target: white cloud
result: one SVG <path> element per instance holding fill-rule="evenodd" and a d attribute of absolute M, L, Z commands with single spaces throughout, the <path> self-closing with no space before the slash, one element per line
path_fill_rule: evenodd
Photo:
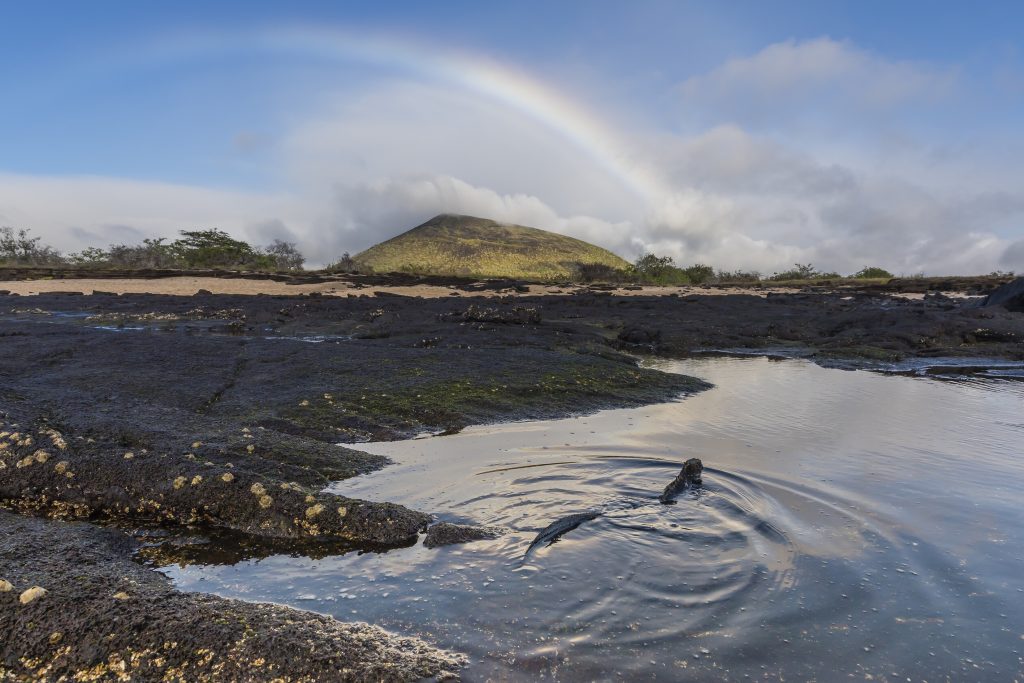
<path fill-rule="evenodd" d="M 999 264 L 1002 268 L 1011 270 L 1017 273 L 1024 273 L 1024 239 L 1020 239 L 1007 246 L 999 260 Z"/>
<path fill-rule="evenodd" d="M 676 186 L 689 186 L 652 213 L 639 231 L 658 248 L 672 250 L 683 260 L 702 260 L 728 268 L 751 268 L 767 272 L 782 269 L 799 260 L 825 269 L 852 272 L 865 265 L 880 265 L 896 272 L 966 273 L 992 270 L 1008 241 L 999 235 L 1024 217 L 1024 190 L 992 192 L 989 179 L 974 183 L 965 173 L 955 190 L 927 184 L 928 173 L 920 173 L 924 182 L 911 181 L 878 168 L 859 168 L 837 162 L 834 157 L 823 163 L 780 142 L 748 133 L 735 126 L 724 126 L 694 137 L 661 140 L 661 161 Z"/>
<path fill-rule="evenodd" d="M 681 84 L 680 89 L 688 104 L 728 111 L 740 119 L 808 107 L 882 109 L 909 102 L 932 101 L 950 96 L 958 83 L 958 70 L 921 63 L 888 60 L 859 48 L 851 43 L 823 37 L 804 41 L 791 40 L 770 45 L 751 56 L 731 59 L 705 75 L 692 77 Z"/>
<path fill-rule="evenodd" d="M 279 154 L 292 182 L 305 188 L 322 188 L 339 183 L 352 186 L 408 177 L 448 176 L 467 179 L 477 186 L 495 188 L 504 193 L 542 196 L 564 214 L 586 213 L 608 215 L 623 214 L 623 206 L 638 201 L 622 183 L 599 168 L 585 152 L 545 126 L 501 103 L 445 85 L 386 81 L 370 91 L 338 98 L 329 111 L 318 113 L 295 126 L 285 135 Z"/>
<path fill-rule="evenodd" d="M 308 214 L 302 203 L 287 195 L 272 195 L 163 183 L 104 177 L 58 177 L 0 174 L 0 224 L 27 229 L 64 251 L 75 251 L 87 246 L 100 246 L 116 242 L 138 242 L 144 237 L 175 236 L 179 230 L 200 227 L 218 227 L 238 236 L 251 239 L 262 238 L 273 221 L 278 221 L 277 234 L 288 234 L 285 224 L 300 225 L 308 222 Z"/>

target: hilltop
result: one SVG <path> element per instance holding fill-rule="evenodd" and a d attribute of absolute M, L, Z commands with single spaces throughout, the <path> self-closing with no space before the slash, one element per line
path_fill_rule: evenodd
<path fill-rule="evenodd" d="M 541 280 L 564 279 L 574 275 L 575 264 L 599 264 L 622 270 L 630 264 L 610 251 L 581 240 L 531 227 L 503 224 L 492 220 L 464 215 L 442 214 L 406 232 L 357 254 L 353 259 L 358 266 L 378 273 L 397 272 L 438 275 L 514 278 Z"/>

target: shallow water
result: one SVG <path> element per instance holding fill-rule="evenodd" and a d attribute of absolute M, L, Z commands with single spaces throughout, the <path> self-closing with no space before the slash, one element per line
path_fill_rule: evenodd
<path fill-rule="evenodd" d="M 935 379 L 821 368 L 806 361 L 718 357 L 665 363 L 659 367 L 708 379 L 715 388 L 678 402 L 570 419 L 468 429 L 459 435 L 359 446 L 402 463 L 334 486 L 340 494 L 404 503 L 447 519 L 505 526 L 512 532 L 496 540 L 431 550 L 418 546 L 381 553 L 351 553 L 318 559 L 280 555 L 235 563 L 164 567 L 181 588 L 291 605 L 412 634 L 472 656 L 466 680 L 812 680 L 1015 680 L 1024 670 L 1024 514 L 1024 383 L 973 373 Z M 661 505 L 656 498 L 688 457 L 703 458 L 704 488 L 682 494 L 675 505 Z M 563 515 L 597 509 L 605 512 L 522 559 L 535 533 Z"/>

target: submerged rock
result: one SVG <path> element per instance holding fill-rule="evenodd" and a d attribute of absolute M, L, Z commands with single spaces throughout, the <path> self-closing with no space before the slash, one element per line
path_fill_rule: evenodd
<path fill-rule="evenodd" d="M 428 548 L 496 538 L 505 531 L 495 527 L 484 527 L 454 524 L 445 522 L 440 522 L 429 527 L 424 540 L 424 546 Z"/>

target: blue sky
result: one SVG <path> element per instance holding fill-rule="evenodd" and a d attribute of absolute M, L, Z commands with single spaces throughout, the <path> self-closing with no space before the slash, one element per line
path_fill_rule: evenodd
<path fill-rule="evenodd" d="M 0 49 L 0 224 L 28 227 L 65 251 L 213 224 L 252 240 L 293 239 L 316 262 L 369 246 L 441 211 L 474 213 L 544 227 L 599 242 L 631 257 L 648 250 L 731 268 L 753 268 L 768 273 L 798 261 L 845 271 L 876 263 L 898 272 L 969 272 L 1024 268 L 1024 9 L 1022 3 L 616 2 L 541 3 L 303 2 L 188 3 L 10 3 L 4 8 Z"/>

